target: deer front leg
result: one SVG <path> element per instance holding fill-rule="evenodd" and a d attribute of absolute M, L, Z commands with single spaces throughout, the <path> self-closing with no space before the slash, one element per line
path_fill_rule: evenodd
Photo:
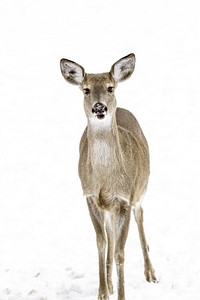
<path fill-rule="evenodd" d="M 106 261 L 105 263 L 106 245 L 106 236 L 104 226 L 104 216 L 103 212 L 99 210 L 94 201 L 92 198 L 87 198 L 87 200 L 89 211 L 96 233 L 97 244 L 99 260 L 99 292 L 98 299 L 101 300 L 107 300 L 109 299 L 109 295 L 107 282 Z"/>
<path fill-rule="evenodd" d="M 116 241 L 115 250 L 115 259 L 117 268 L 118 284 L 118 300 L 125 300 L 124 281 L 124 249 L 128 233 L 130 220 L 130 216 L 131 208 L 126 204 L 121 204 L 121 206 L 119 212 L 116 217 L 115 228 L 115 237 Z"/>
<path fill-rule="evenodd" d="M 138 228 L 140 239 L 142 249 L 144 258 L 145 271 L 144 271 L 146 279 L 149 282 L 157 282 L 154 269 L 153 269 L 149 256 L 148 251 L 149 253 L 149 247 L 147 243 L 144 231 L 143 220 L 143 210 L 139 202 L 137 205 L 136 203 L 136 207 L 134 211 L 135 218 Z"/>
<path fill-rule="evenodd" d="M 114 217 L 111 213 L 110 215 L 107 211 L 107 217 L 105 218 L 107 238 L 108 245 L 107 248 L 107 263 L 106 261 L 107 267 L 107 279 L 108 289 L 110 294 L 113 294 L 113 290 L 112 275 L 113 264 L 114 252 L 115 241 L 114 232 Z"/>

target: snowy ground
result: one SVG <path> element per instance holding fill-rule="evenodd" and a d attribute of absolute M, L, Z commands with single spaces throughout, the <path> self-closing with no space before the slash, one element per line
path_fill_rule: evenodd
<path fill-rule="evenodd" d="M 184 1 L 175 0 L 129 1 L 110 0 L 65 1 L 2 0 L 0 4 L 0 242 L 0 300 L 90 300 L 97 299 L 98 279 L 98 265 L 94 231 L 89 218 L 77 173 L 78 151 L 79 138 L 86 124 L 81 93 L 77 88 L 66 83 L 61 76 L 59 68 L 59 60 L 64 57 L 74 60 L 83 65 L 88 72 L 107 72 L 115 61 L 131 52 L 136 54 L 137 61 L 134 76 L 119 86 L 116 94 L 119 106 L 128 108 L 134 113 L 140 122 L 149 142 L 151 153 L 151 179 L 144 203 L 146 232 L 151 250 L 151 258 L 159 280 L 159 284 L 149 284 L 145 282 L 143 274 L 143 263 L 135 222 L 132 222 L 126 247 L 126 299 L 183 300 L 200 300 L 200 294 L 200 206 L 199 202 L 200 170 L 200 137 L 199 133 L 200 95 L 199 83 L 200 63 L 200 43 L 199 39 L 200 25 L 200 5 L 198 0 Z M 116 299 L 116 293 L 110 298 Z"/>

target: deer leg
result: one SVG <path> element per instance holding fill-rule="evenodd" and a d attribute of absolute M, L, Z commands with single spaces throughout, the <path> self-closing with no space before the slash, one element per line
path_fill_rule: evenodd
<path fill-rule="evenodd" d="M 131 210 L 129 206 L 126 204 L 122 204 L 119 210 L 119 212 L 116 216 L 115 225 L 115 239 L 116 243 L 115 248 L 115 259 L 117 268 L 118 284 L 118 300 L 125 300 L 124 281 L 124 249 L 128 233 L 130 220 L 130 214 Z"/>
<path fill-rule="evenodd" d="M 114 236 L 114 216 L 110 215 L 106 218 L 106 229 L 108 245 L 107 252 L 107 263 L 106 261 L 107 267 L 107 282 L 110 295 L 111 294 L 113 294 L 113 290 L 112 275 L 113 264 L 114 252 L 114 247 L 115 243 Z M 106 213 L 106 215 L 108 214 L 110 213 Z"/>
<path fill-rule="evenodd" d="M 147 281 L 150 282 L 157 282 L 155 275 L 155 272 L 152 266 L 149 256 L 149 247 L 147 243 L 144 231 L 143 220 L 143 210 L 140 204 L 138 203 L 135 208 L 134 213 L 135 218 L 138 228 L 141 245 L 143 253 L 145 269 L 144 273 Z"/>
<path fill-rule="evenodd" d="M 105 259 L 106 249 L 106 235 L 104 227 L 104 216 L 103 212 L 99 210 L 97 206 L 95 204 L 92 198 L 87 198 L 87 200 L 89 211 L 96 233 L 97 244 L 99 260 L 99 294 L 98 299 L 101 300 L 107 300 L 109 299 L 109 295 L 107 283 L 107 276 Z"/>

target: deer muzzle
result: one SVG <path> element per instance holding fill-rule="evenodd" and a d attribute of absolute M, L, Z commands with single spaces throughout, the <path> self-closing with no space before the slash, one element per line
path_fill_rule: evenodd
<path fill-rule="evenodd" d="M 92 108 L 92 113 L 99 119 L 103 119 L 107 113 L 107 108 L 104 104 L 100 103 L 96 103 Z"/>

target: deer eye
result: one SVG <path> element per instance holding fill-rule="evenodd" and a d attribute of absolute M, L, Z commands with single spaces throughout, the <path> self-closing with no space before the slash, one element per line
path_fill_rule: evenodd
<path fill-rule="evenodd" d="M 111 93 L 114 91 L 114 87 L 109 86 L 107 89 L 108 92 Z"/>
<path fill-rule="evenodd" d="M 84 88 L 86 89 L 82 89 L 84 90 L 84 94 L 87 95 L 91 94 L 90 93 L 90 89 L 88 88 Z"/>

